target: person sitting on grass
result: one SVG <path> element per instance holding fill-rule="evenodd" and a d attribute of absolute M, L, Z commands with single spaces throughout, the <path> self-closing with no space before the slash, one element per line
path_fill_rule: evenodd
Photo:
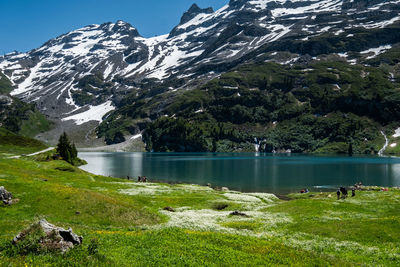
<path fill-rule="evenodd" d="M 340 187 L 340 192 L 342 193 L 342 197 L 345 199 L 347 197 L 348 193 L 347 189 L 344 187 Z"/>
<path fill-rule="evenodd" d="M 303 194 L 304 193 L 309 193 L 309 191 L 306 187 L 306 189 L 303 189 L 299 192 Z"/>

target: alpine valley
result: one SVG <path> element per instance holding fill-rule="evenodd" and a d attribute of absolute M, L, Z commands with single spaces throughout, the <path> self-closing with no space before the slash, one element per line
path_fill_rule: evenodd
<path fill-rule="evenodd" d="M 41 47 L 25 53 L 12 53 L 0 57 L 0 124 L 9 130 L 32 136 L 49 143 L 56 143 L 58 136 L 65 130 L 79 147 L 98 147 L 108 145 L 108 149 L 188 152 L 193 151 L 274 151 L 377 154 L 380 150 L 384 153 L 395 154 L 400 152 L 400 0 L 231 0 L 227 5 L 216 11 L 210 8 L 201 9 L 194 3 L 182 17 L 180 23 L 168 34 L 150 38 L 143 38 L 137 29 L 123 21 L 86 26 L 48 41 Z"/>

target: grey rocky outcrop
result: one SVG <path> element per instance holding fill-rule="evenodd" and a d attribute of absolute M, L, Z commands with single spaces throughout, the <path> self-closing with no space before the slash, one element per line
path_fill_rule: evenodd
<path fill-rule="evenodd" d="M 13 244 L 17 244 L 24 239 L 30 235 L 33 231 L 38 229 L 44 233 L 44 236 L 37 241 L 44 249 L 51 250 L 55 250 L 64 253 L 75 246 L 82 244 L 83 238 L 73 233 L 71 228 L 67 229 L 67 230 L 49 223 L 45 219 L 41 219 L 40 221 L 32 225 L 27 229 L 18 234 L 13 240 Z"/>
<path fill-rule="evenodd" d="M 1 200 L 4 204 L 9 205 L 13 204 L 12 203 L 12 194 L 6 190 L 3 186 L 0 186 L 0 202 Z"/>

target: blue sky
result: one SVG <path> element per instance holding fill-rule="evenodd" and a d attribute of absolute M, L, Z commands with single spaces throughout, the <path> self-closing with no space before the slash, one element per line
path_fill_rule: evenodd
<path fill-rule="evenodd" d="M 130 23 L 139 30 L 140 34 L 147 37 L 168 33 L 172 28 L 178 24 L 181 16 L 194 2 L 203 8 L 211 6 L 216 10 L 220 8 L 228 2 L 228 0 L 0 0 L 0 11 L 1 9 L 0 22 L 1 27 L 0 34 L 0 53 L 4 54 L 15 50 L 23 52 L 39 47 L 48 40 L 75 29 L 91 24 L 99 24 L 110 21 L 114 22 L 120 19 Z"/>

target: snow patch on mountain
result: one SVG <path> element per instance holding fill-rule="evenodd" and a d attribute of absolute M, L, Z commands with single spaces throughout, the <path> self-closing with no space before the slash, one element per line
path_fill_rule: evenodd
<path fill-rule="evenodd" d="M 365 28 L 371 29 L 374 28 L 383 28 L 388 26 L 400 20 L 400 16 L 396 16 L 388 20 L 383 21 L 374 23 L 374 22 L 369 23 L 363 26 Z"/>
<path fill-rule="evenodd" d="M 81 125 L 90 121 L 96 121 L 100 122 L 102 121 L 104 116 L 109 112 L 116 109 L 115 108 L 110 100 L 106 102 L 97 106 L 89 106 L 87 111 L 85 111 L 81 113 L 67 117 L 62 119 L 62 121 L 66 121 L 73 120 L 77 125 Z"/>
<path fill-rule="evenodd" d="M 290 15 L 294 15 L 310 13 L 321 12 L 339 12 L 341 9 L 343 1 L 341 0 L 331 1 L 333 0 L 327 0 L 319 1 L 313 0 L 315 1 L 303 1 L 305 4 L 308 2 L 314 2 L 314 3 L 310 5 L 305 5 L 297 7 L 289 8 L 277 8 L 272 10 L 272 14 L 274 18 L 278 17 Z M 268 1 L 257 1 L 260 2 L 270 2 Z M 266 3 L 263 5 L 266 6 Z M 297 1 L 297 2 L 301 2 L 301 1 Z M 260 3 L 257 5 L 261 5 Z"/>
<path fill-rule="evenodd" d="M 367 57 L 366 59 L 371 59 L 378 55 L 383 53 L 388 50 L 392 48 L 392 45 L 385 45 L 375 48 L 373 48 L 363 51 L 360 52 L 360 54 L 370 54 L 372 53 L 373 55 Z"/>
<path fill-rule="evenodd" d="M 392 136 L 395 138 L 400 137 L 400 128 L 398 128 L 395 130 L 395 134 Z"/>

